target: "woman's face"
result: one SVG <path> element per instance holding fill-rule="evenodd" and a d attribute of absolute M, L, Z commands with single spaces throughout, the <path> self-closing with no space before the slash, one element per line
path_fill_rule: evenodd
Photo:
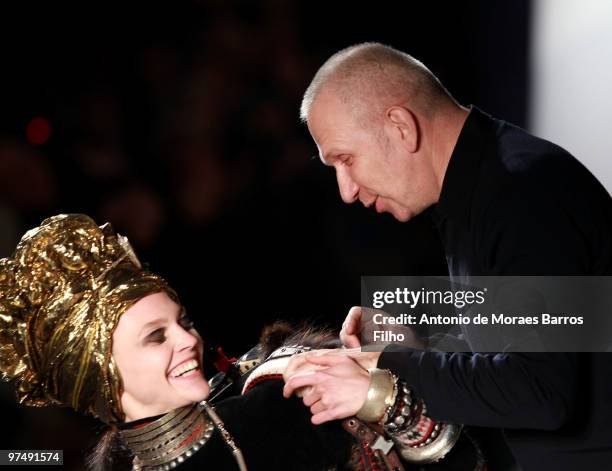
<path fill-rule="evenodd" d="M 202 373 L 203 345 L 202 340 L 187 317 L 183 307 L 178 305 L 163 291 L 144 297 L 124 312 L 119 321 L 113 335 L 112 353 L 123 382 L 123 391 L 121 402 L 127 422 L 160 414 L 207 398 L 210 391 L 209 386 Z"/>

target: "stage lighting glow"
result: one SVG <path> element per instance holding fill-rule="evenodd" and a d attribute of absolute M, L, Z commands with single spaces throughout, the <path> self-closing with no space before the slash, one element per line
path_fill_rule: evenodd
<path fill-rule="evenodd" d="M 51 136 L 52 129 L 49 120 L 43 117 L 34 117 L 28 124 L 26 130 L 26 137 L 29 143 L 35 145 L 41 145 L 47 142 Z"/>

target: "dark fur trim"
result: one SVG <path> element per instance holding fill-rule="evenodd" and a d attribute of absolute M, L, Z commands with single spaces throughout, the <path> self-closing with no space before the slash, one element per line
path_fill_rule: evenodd
<path fill-rule="evenodd" d="M 305 324 L 297 328 L 284 321 L 278 321 L 263 328 L 260 338 L 260 343 L 262 350 L 263 358 L 267 358 L 272 352 L 283 346 L 298 345 L 308 347 L 315 349 L 340 348 L 341 344 L 337 336 L 331 329 L 323 328 L 316 328 L 311 325 Z"/>

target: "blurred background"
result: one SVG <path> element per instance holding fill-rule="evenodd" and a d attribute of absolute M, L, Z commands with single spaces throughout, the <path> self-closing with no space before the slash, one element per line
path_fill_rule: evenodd
<path fill-rule="evenodd" d="M 200 331 L 236 356 L 256 343 L 262 326 L 276 319 L 309 320 L 337 328 L 351 305 L 359 303 L 360 275 L 443 275 L 448 272 L 438 237 L 427 213 L 404 225 L 362 207 L 343 205 L 337 193 L 334 172 L 319 163 L 314 145 L 297 116 L 301 95 L 319 66 L 335 51 L 352 44 L 371 40 L 387 43 L 422 60 L 458 99 L 557 142 L 575 154 L 609 188 L 611 184 L 609 111 L 612 107 L 612 37 L 612 6 L 606 1 L 539 0 L 441 2 L 355 2 L 194 0 L 137 5 L 82 2 L 76 5 L 26 2 L 2 15 L 0 99 L 0 256 L 9 256 L 23 232 L 51 215 L 63 212 L 86 212 L 100 224 L 107 221 L 129 238 L 140 258 L 166 277 L 177 290 Z M 14 407 L 12 389 L 0 386 L 0 406 L 15 426 L 0 448 L 64 449 L 66 469 L 82 469 L 83 451 L 93 444 L 92 422 L 62 410 L 27 410 Z"/>

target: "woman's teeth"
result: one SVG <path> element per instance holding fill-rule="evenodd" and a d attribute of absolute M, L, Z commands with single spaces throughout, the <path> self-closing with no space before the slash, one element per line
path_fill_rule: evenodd
<path fill-rule="evenodd" d="M 174 377 L 178 377 L 198 368 L 198 364 L 197 360 L 191 360 L 189 361 L 184 363 L 177 367 L 173 370 L 171 371 L 170 376 Z"/>

